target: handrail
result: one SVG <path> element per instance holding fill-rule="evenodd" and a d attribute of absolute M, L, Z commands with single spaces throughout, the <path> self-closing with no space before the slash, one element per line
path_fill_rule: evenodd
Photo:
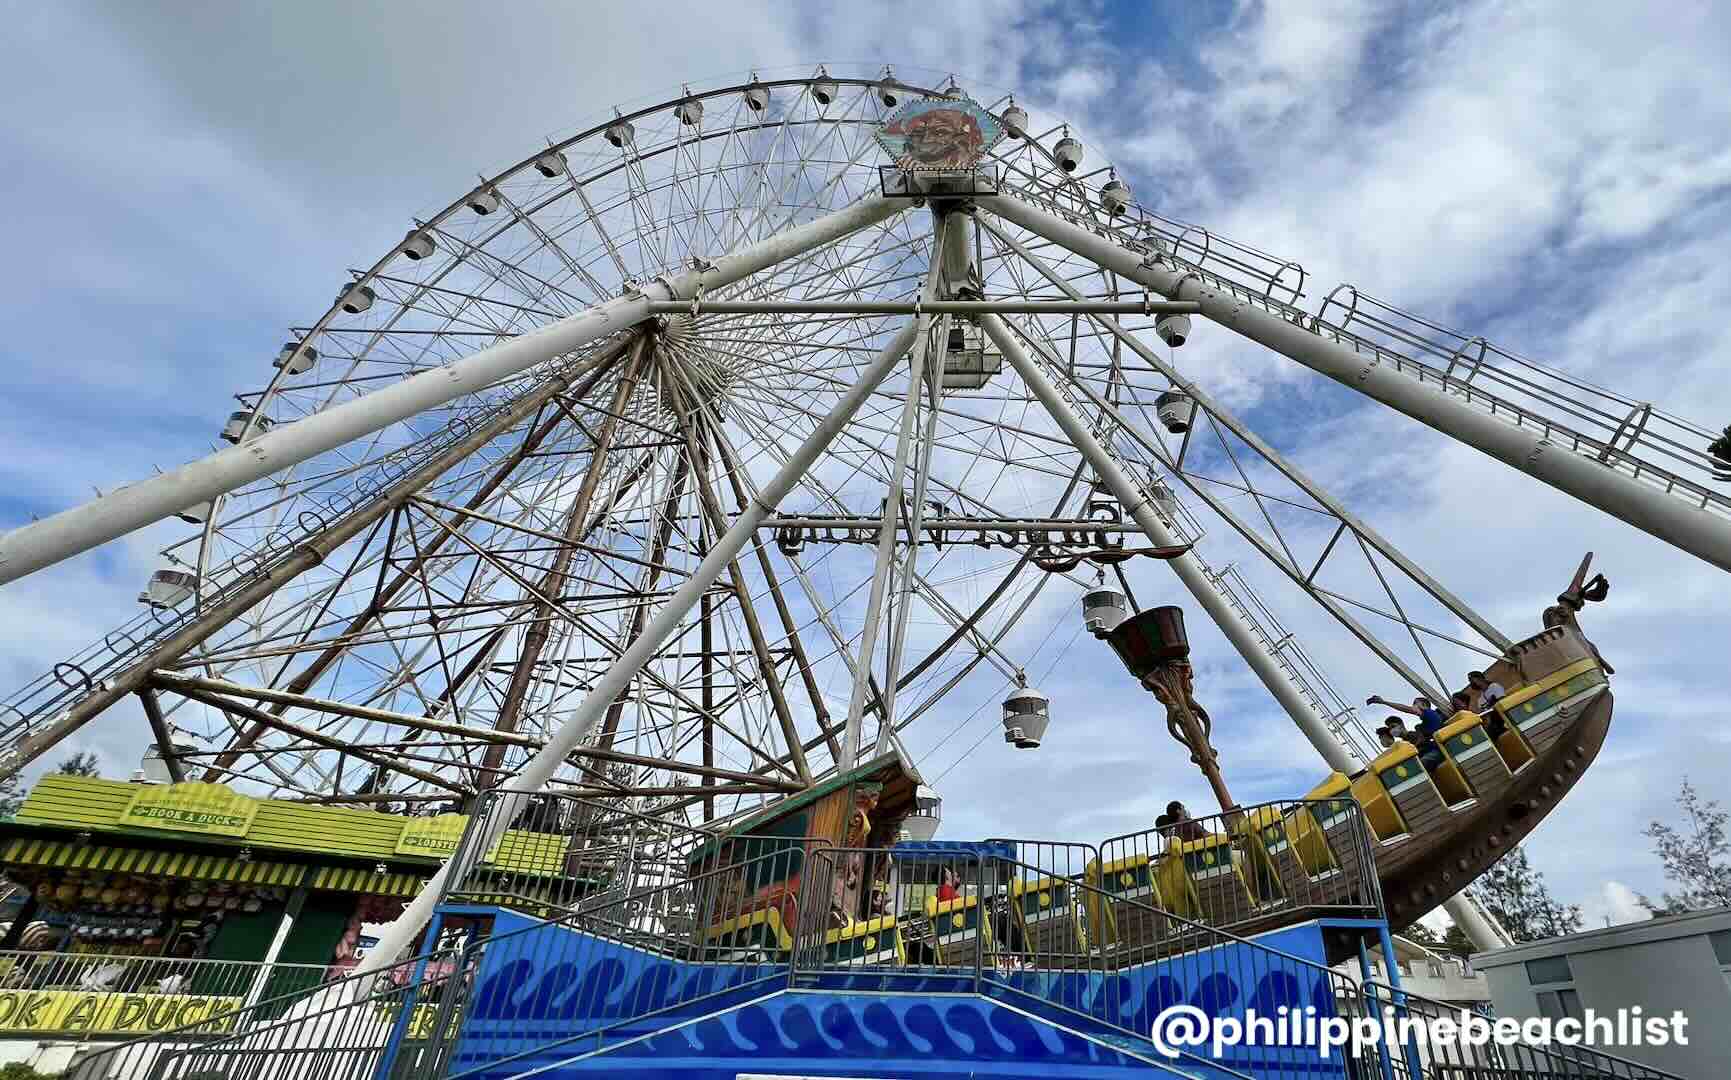
<path fill-rule="evenodd" d="M 1361 806 L 1347 794 L 1328 800 L 1279 800 L 1239 807 L 1235 811 L 1192 818 L 1182 827 L 1148 828 L 1108 838 L 1099 845 L 1104 866 L 1142 859 L 1155 866 L 1168 857 L 1193 854 L 1198 844 L 1187 836 L 1227 839 L 1236 873 L 1232 888 L 1200 891 L 1187 902 L 1201 921 L 1218 928 L 1264 920 L 1283 911 L 1317 911 L 1329 909 L 1360 915 L 1369 912 L 1382 919 L 1385 913 L 1375 859 L 1375 839 Z"/>
<path fill-rule="evenodd" d="M 1442 1039 L 1434 1037 L 1434 1020 L 1458 1020 L 1471 1010 L 1395 988 L 1380 982 L 1366 981 L 1358 993 L 1367 1015 L 1420 1020 L 1410 1041 L 1395 1048 L 1397 1073 L 1412 1080 L 1497 1080 L 1527 1077 L 1585 1077 L 1594 1080 L 1685 1080 L 1679 1075 L 1587 1045 L 1563 1046 L 1489 1043 L 1483 1046 L 1471 1046 L 1464 1038 Z"/>

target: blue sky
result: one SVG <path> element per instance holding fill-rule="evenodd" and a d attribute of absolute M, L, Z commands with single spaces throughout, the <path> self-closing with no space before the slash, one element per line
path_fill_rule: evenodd
<path fill-rule="evenodd" d="M 0 123 L 0 201 L 9 209 L 0 356 L 0 528 L 207 452 L 237 389 L 254 387 L 288 326 L 321 311 L 337 281 L 399 238 L 410 216 L 446 202 L 475 176 L 611 106 L 754 68 L 807 70 L 816 60 L 867 60 L 956 71 L 973 83 L 1009 89 L 1072 121 L 1149 206 L 1303 262 L 1312 277 L 1307 304 L 1341 280 L 1715 427 L 1731 421 L 1730 271 L 1721 255 L 1731 237 L 1731 17 L 1715 4 L 1673 4 L 1661 22 L 1623 4 L 1393 6 L 1339 2 L 1296 5 L 753 4 L 671 5 L 211 5 L 172 17 L 144 6 L 42 5 L 14 10 L 0 73 L 9 107 Z M 1709 792 L 1725 790 L 1731 758 L 1722 718 L 1731 638 L 1723 574 L 1277 358 L 1238 348 L 1192 371 L 1422 564 L 1511 632 L 1523 630 L 1582 550 L 1593 549 L 1615 588 L 1590 628 L 1619 669 L 1617 726 L 1597 766 L 1529 846 L 1560 894 L 1600 916 L 1629 917 L 1628 891 L 1661 887 L 1638 826 L 1664 811 L 1679 769 Z M 174 526 L 163 526 L 0 590 L 0 681 L 7 690 L 136 612 L 133 597 Z M 990 750 L 989 762 L 950 794 L 951 835 L 999 829 L 1085 797 L 1093 761 L 1054 754 L 1037 763 Z M 1281 595 L 1279 614 L 1313 646 L 1349 699 L 1396 689 L 1296 596 Z M 1260 723 L 1252 797 L 1299 794 L 1318 773 L 1297 737 Z M 80 736 L 121 774 L 137 756 L 139 717 L 122 708 Z M 1127 759 L 1121 778 L 1150 807 L 1171 792 L 1201 804 L 1197 780 L 1161 765 L 1157 779 Z M 1028 808 L 999 806 L 991 789 L 1040 786 Z M 1073 702 L 1107 674 L 1092 667 L 1067 679 Z"/>

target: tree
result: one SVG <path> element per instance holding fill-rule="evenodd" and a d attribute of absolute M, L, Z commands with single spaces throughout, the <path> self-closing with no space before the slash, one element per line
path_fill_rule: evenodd
<path fill-rule="evenodd" d="M 94 777 L 99 775 L 99 765 L 97 756 L 91 752 L 76 752 L 60 763 L 55 770 L 56 774 L 85 777 Z"/>
<path fill-rule="evenodd" d="M 1457 924 L 1451 924 L 1442 941 L 1440 951 L 1447 955 L 1464 959 L 1469 957 L 1478 950 L 1467 936 L 1465 931 Z"/>
<path fill-rule="evenodd" d="M 1731 905 L 1731 841 L 1727 835 L 1728 814 L 1717 801 L 1703 799 L 1685 776 L 1676 799 L 1679 812 L 1679 827 L 1654 819 L 1643 832 L 1654 842 L 1654 851 L 1662 863 L 1666 879 L 1678 885 L 1680 891 L 1663 893 L 1658 903 L 1638 893 L 1639 902 L 1656 916 Z"/>
<path fill-rule="evenodd" d="M 0 782 L 0 817 L 10 817 L 16 814 L 21 806 L 25 795 L 19 791 L 19 780 L 16 773 Z"/>
<path fill-rule="evenodd" d="M 1572 933 L 1582 928 L 1582 915 L 1579 905 L 1563 905 L 1551 895 L 1541 873 L 1530 865 L 1524 850 L 1517 846 L 1490 868 L 1474 885 L 1480 899 L 1517 943 L 1532 941 Z"/>
<path fill-rule="evenodd" d="M 1727 425 L 1723 432 L 1708 445 L 1708 453 L 1719 460 L 1714 463 L 1720 473 L 1731 473 L 1731 425 Z"/>

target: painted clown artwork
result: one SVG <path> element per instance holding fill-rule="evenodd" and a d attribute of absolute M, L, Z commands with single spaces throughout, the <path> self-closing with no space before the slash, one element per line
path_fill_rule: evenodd
<path fill-rule="evenodd" d="M 977 103 L 967 99 L 929 98 L 910 102 L 893 112 L 878 130 L 877 139 L 898 167 L 907 171 L 971 171 L 1004 135 L 1002 123 Z"/>

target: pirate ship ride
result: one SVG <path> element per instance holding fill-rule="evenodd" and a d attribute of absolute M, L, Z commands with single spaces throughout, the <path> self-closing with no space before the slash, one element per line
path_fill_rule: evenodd
<path fill-rule="evenodd" d="M 1513 644 L 1484 674 L 1508 692 L 1485 710 L 1457 709 L 1431 740 L 1398 740 L 1355 773 L 1334 772 L 1296 801 L 1245 807 L 1231 800 L 1206 710 L 1196 701 L 1182 612 L 1174 606 L 1153 608 L 1096 631 L 1165 708 L 1167 729 L 1205 775 L 1223 808 L 1215 816 L 1078 845 L 1033 845 L 1077 850 L 1063 868 L 1027 855 L 1028 842 L 987 841 L 979 845 L 930 842 L 933 808 L 917 772 L 894 752 L 757 812 L 689 856 L 693 876 L 735 868 L 709 895 L 714 913 L 695 940 L 723 952 L 792 950 L 803 932 L 834 953 L 857 938 L 873 937 L 884 956 L 906 957 L 912 943 L 940 962 L 946 953 L 971 959 L 976 935 L 984 934 L 996 953 L 1036 963 L 1092 953 L 1131 960 L 1179 929 L 1179 921 L 1255 934 L 1328 911 L 1386 912 L 1390 927 L 1402 930 L 1470 883 L 1553 811 L 1598 754 L 1612 715 L 1609 669 L 1578 625 L 1576 613 L 1608 592 L 1605 578 L 1586 579 L 1589 555 L 1536 634 Z M 1023 688 L 1004 701 L 1005 741 L 1037 745 L 1046 720 L 1044 698 Z M 1032 876 L 1007 871 L 1016 862 L 1045 864 L 1054 873 Z M 946 870 L 958 880 L 954 895 L 938 895 Z M 1086 902 L 1068 886 L 1086 883 L 1091 899 Z"/>

